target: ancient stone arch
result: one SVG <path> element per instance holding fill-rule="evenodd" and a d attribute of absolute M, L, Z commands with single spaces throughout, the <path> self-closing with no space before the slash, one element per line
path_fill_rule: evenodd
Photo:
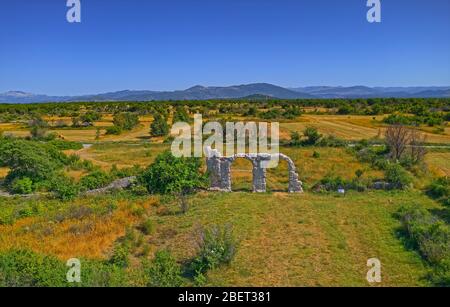
<path fill-rule="evenodd" d="M 249 160 L 253 166 L 252 170 L 253 176 L 253 192 L 257 193 L 266 192 L 267 187 L 266 182 L 267 166 L 272 160 L 279 159 L 287 161 L 289 174 L 289 184 L 288 191 L 291 193 L 303 193 L 302 184 L 299 178 L 294 162 L 287 156 L 283 154 L 269 154 L 265 153 L 257 154 L 239 154 L 228 157 L 223 157 L 217 150 L 213 150 L 210 148 L 206 148 L 207 161 L 207 167 L 210 177 L 210 190 L 228 192 L 232 192 L 231 166 L 235 160 L 241 158 Z"/>

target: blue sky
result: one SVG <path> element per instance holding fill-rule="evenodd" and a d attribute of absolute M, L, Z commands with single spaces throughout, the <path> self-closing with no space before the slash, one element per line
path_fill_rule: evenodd
<path fill-rule="evenodd" d="M 329 85 L 407 86 L 422 85 L 450 85 L 450 0 L 382 0 L 382 24 L 369 24 L 366 19 L 366 0 L 102 0 L 82 0 L 82 24 L 69 24 L 66 20 L 66 0 L 2 0 L 0 4 L 0 91 L 17 90 L 54 95 L 72 95 L 131 89 L 173 90 L 187 88 L 194 85 L 228 85 L 259 82 L 266 82 L 284 86 Z"/>

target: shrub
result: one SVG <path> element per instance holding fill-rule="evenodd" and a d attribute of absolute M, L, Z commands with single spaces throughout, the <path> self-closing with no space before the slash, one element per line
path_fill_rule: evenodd
<path fill-rule="evenodd" d="M 334 136 L 328 136 L 321 139 L 317 142 L 317 145 L 323 147 L 336 147 L 334 148 L 341 147 L 346 147 L 347 145 L 347 141 L 340 139 Z"/>
<path fill-rule="evenodd" d="M 151 128 L 150 132 L 151 136 L 155 137 L 159 137 L 168 135 L 169 133 L 169 127 L 167 123 L 165 118 L 158 113 L 154 116 L 154 120 L 151 124 Z"/>
<path fill-rule="evenodd" d="M 45 138 L 46 132 L 47 134 L 48 123 L 41 118 L 40 117 L 36 117 L 29 122 L 30 131 L 32 139 L 41 139 Z"/>
<path fill-rule="evenodd" d="M 130 252 L 128 247 L 120 244 L 116 246 L 111 257 L 109 261 L 109 263 L 113 265 L 121 268 L 125 268 L 128 267 L 129 263 L 129 254 Z"/>
<path fill-rule="evenodd" d="M 68 161 L 67 157 L 56 148 L 50 145 L 33 141 L 19 140 L 9 140 L 0 142 L 0 165 L 6 166 L 11 169 L 6 179 L 6 183 L 11 182 L 16 178 L 20 178 L 25 177 L 32 178 L 34 182 L 45 180 L 54 177 L 55 171 L 62 168 Z"/>
<path fill-rule="evenodd" d="M 316 159 L 320 158 L 320 156 L 321 156 L 319 152 L 315 151 L 314 150 L 312 157 Z"/>
<path fill-rule="evenodd" d="M 200 173 L 201 161 L 196 158 L 177 158 L 172 155 L 171 152 L 166 152 L 159 155 L 153 164 L 149 166 L 143 174 L 141 179 L 150 193 L 168 194 L 171 193 L 186 193 L 193 192 L 196 188 L 201 187 L 204 183 L 204 176 Z"/>
<path fill-rule="evenodd" d="M 180 267 L 176 262 L 172 255 L 168 251 L 164 250 L 165 251 L 158 251 L 155 256 L 155 259 L 150 263 L 144 263 L 144 270 L 148 279 L 147 285 L 151 287 L 178 287 L 182 285 L 181 271 Z"/>
<path fill-rule="evenodd" d="M 50 184 L 50 189 L 55 195 L 58 199 L 65 201 L 71 200 L 75 198 L 78 194 L 80 189 L 79 190 L 79 185 L 75 183 L 73 179 L 68 177 L 61 174 L 52 180 Z"/>
<path fill-rule="evenodd" d="M 301 135 L 297 132 L 292 132 L 290 138 L 291 136 L 290 145 L 293 146 L 302 146 L 303 144 L 301 139 Z"/>
<path fill-rule="evenodd" d="M 412 179 L 410 175 L 408 173 L 400 164 L 394 163 L 387 165 L 387 166 L 385 170 L 385 179 L 397 189 L 404 189 L 408 188 L 411 184 L 412 183 Z"/>
<path fill-rule="evenodd" d="M 122 128 L 121 128 L 117 126 L 109 126 L 111 127 L 107 127 L 106 132 L 107 135 L 120 135 L 122 132 Z"/>
<path fill-rule="evenodd" d="M 319 192 L 324 190 L 327 191 L 336 191 L 339 189 L 354 190 L 360 192 L 366 191 L 372 183 L 370 180 L 363 180 L 361 177 L 362 173 L 357 172 L 355 179 L 349 180 L 344 179 L 339 176 L 332 176 L 328 175 L 323 178 L 320 182 L 313 187 L 313 191 L 314 190 Z"/>
<path fill-rule="evenodd" d="M 27 177 L 22 177 L 24 178 L 18 178 L 14 179 L 12 183 L 10 188 L 13 193 L 18 194 L 31 194 L 33 191 L 33 184 L 32 180 Z"/>
<path fill-rule="evenodd" d="M 142 223 L 140 228 L 144 234 L 148 235 L 153 234 L 155 230 L 155 226 L 152 220 L 151 219 L 147 219 L 146 221 Z"/>
<path fill-rule="evenodd" d="M 416 207 L 407 209 L 403 208 L 397 213 L 402 223 L 403 228 L 408 237 L 424 258 L 426 260 L 431 264 L 437 267 L 441 271 L 445 270 L 447 273 L 447 277 L 450 269 L 450 229 L 448 225 L 434 216 L 426 210 L 418 206 Z"/>
<path fill-rule="evenodd" d="M 304 135 L 306 138 L 305 142 L 304 140 L 305 145 L 309 145 L 310 146 L 315 145 L 319 142 L 322 137 L 321 133 L 320 135 L 317 129 L 312 127 L 307 127 L 304 132 Z"/>
<path fill-rule="evenodd" d="M 114 119 L 113 120 L 114 126 L 121 128 L 123 130 L 131 130 L 136 127 L 139 123 L 139 119 L 137 115 L 132 113 L 126 112 L 128 113 L 119 113 L 114 115 Z"/>
<path fill-rule="evenodd" d="M 128 285 L 133 285 L 126 271 L 121 267 L 114 265 L 105 261 L 89 260 L 82 260 L 81 279 L 81 284 L 74 284 L 74 286 L 87 287 L 123 287 Z"/>
<path fill-rule="evenodd" d="M 111 179 L 109 175 L 104 172 L 100 170 L 97 170 L 85 176 L 80 180 L 80 184 L 83 190 L 92 190 L 100 188 L 105 186 L 111 182 Z"/>
<path fill-rule="evenodd" d="M 183 106 L 177 106 L 175 110 L 173 119 L 173 123 L 182 122 L 190 122 L 190 119 L 188 114 Z"/>
<path fill-rule="evenodd" d="M 208 270 L 217 268 L 222 265 L 231 263 L 237 251 L 237 242 L 233 234 L 233 229 L 231 225 L 227 225 L 225 226 L 213 226 L 209 228 L 204 228 L 200 229 L 197 243 L 199 250 L 197 255 L 192 262 L 192 269 L 196 275 L 204 274 Z"/>
<path fill-rule="evenodd" d="M 0 253 L 0 287 L 62 287 L 67 285 L 66 280 L 66 273 L 67 269 L 64 264 L 54 257 L 40 255 L 27 250 L 13 250 Z"/>
<path fill-rule="evenodd" d="M 427 188 L 427 195 L 434 199 L 436 199 L 440 201 L 446 205 L 450 205 L 450 178 L 446 177 L 445 177 L 434 180 Z"/>
<path fill-rule="evenodd" d="M 82 144 L 81 143 L 68 141 L 62 140 L 53 140 L 48 143 L 53 146 L 60 150 L 78 150 L 83 148 Z"/>

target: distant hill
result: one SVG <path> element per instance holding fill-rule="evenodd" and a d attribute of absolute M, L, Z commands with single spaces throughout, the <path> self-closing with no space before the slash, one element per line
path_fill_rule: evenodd
<path fill-rule="evenodd" d="M 391 97 L 402 98 L 446 98 L 450 97 L 450 87 L 371 87 L 361 86 L 343 87 L 319 86 L 292 88 L 285 88 L 266 83 L 257 83 L 253 84 L 241 85 L 223 87 L 206 87 L 198 85 L 185 90 L 171 91 L 128 90 L 98 94 L 78 96 L 52 96 L 28 93 L 20 91 L 12 91 L 0 94 L 0 103 L 32 103 L 55 102 L 86 101 L 145 101 L 168 100 L 198 100 L 221 99 L 264 99 L 277 98 L 281 99 L 336 98 L 387 98 Z"/>
<path fill-rule="evenodd" d="M 362 86 L 342 87 L 320 86 L 313 87 L 307 87 L 291 88 L 291 90 L 309 94 L 319 98 L 397 98 L 446 98 L 450 97 L 450 87 L 370 87 Z"/>

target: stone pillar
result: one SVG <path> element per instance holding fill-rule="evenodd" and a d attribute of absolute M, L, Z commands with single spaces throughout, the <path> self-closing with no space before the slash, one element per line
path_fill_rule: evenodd
<path fill-rule="evenodd" d="M 258 193 L 263 193 L 267 191 L 267 187 L 266 182 L 267 171 L 266 166 L 268 161 L 270 161 L 271 157 L 270 155 L 266 155 L 260 154 L 262 155 L 258 155 L 255 157 L 250 157 L 251 160 L 253 165 L 253 192 Z"/>
<path fill-rule="evenodd" d="M 288 189 L 289 193 L 301 193 L 303 192 L 302 183 L 299 179 L 299 175 L 296 171 L 296 167 L 293 161 L 287 156 L 283 154 L 280 154 L 279 157 L 284 160 L 287 161 L 288 165 L 289 177 L 289 185 Z"/>
<path fill-rule="evenodd" d="M 214 156 L 212 157 L 208 157 L 206 161 L 207 165 L 208 175 L 209 173 L 210 185 L 210 190 L 221 190 L 222 186 L 222 182 L 220 174 L 221 174 L 221 163 L 220 158 Z"/>
<path fill-rule="evenodd" d="M 220 163 L 220 174 L 221 186 L 220 190 L 226 192 L 232 192 L 231 170 L 231 166 L 234 161 L 234 158 L 221 158 Z"/>

